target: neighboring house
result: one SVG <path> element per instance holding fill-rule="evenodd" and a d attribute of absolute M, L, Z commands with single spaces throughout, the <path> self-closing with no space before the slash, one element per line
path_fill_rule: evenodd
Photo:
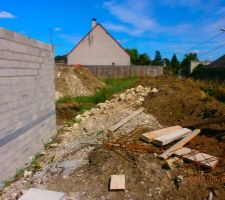
<path fill-rule="evenodd" d="M 191 61 L 190 68 L 190 73 L 192 73 L 195 68 L 200 64 L 206 65 L 205 66 L 210 64 L 212 62 L 210 61 Z"/>
<path fill-rule="evenodd" d="M 207 66 L 207 67 L 212 68 L 225 68 L 225 55 L 222 56 L 216 60 L 212 62 L 212 63 Z"/>
<path fill-rule="evenodd" d="M 98 23 L 96 23 L 96 19 L 92 19 L 92 28 L 88 34 L 75 46 L 67 56 L 67 61 L 69 65 L 121 65 L 126 66 L 130 65 L 130 57 L 129 55 L 123 48 L 107 31 L 103 26 Z"/>

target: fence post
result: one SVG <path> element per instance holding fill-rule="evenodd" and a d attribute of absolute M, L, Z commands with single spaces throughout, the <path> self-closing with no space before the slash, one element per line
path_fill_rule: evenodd
<path fill-rule="evenodd" d="M 129 68 L 129 74 L 131 78 L 131 64 Z"/>

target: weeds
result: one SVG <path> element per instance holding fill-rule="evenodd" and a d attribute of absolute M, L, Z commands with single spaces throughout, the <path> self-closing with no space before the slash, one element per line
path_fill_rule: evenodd
<path fill-rule="evenodd" d="M 210 82 L 202 81 L 198 81 L 199 86 L 201 90 L 202 90 L 210 96 L 211 96 L 215 98 L 220 101 L 225 103 L 225 86 L 217 81 L 208 81 Z"/>
<path fill-rule="evenodd" d="M 57 106 L 57 110 L 58 108 L 59 110 L 60 104 L 68 104 L 68 110 L 64 109 L 63 112 L 62 116 L 65 115 L 67 116 L 66 121 L 63 122 L 68 126 L 72 126 L 76 121 L 77 123 L 76 118 L 73 117 L 71 118 L 72 115 L 77 116 L 75 115 L 81 114 L 88 110 L 89 110 L 95 106 L 96 104 L 104 102 L 109 99 L 115 94 L 129 88 L 133 87 L 138 80 L 138 78 L 136 77 L 128 77 L 130 78 L 111 79 L 107 79 L 103 81 L 107 84 L 104 88 L 97 90 L 94 95 L 86 96 L 80 96 L 76 97 L 66 96 L 61 98 L 56 102 Z M 76 103 L 76 109 L 73 109 L 69 107 L 71 103 Z M 58 112 L 59 114 L 60 116 L 60 112 Z"/>

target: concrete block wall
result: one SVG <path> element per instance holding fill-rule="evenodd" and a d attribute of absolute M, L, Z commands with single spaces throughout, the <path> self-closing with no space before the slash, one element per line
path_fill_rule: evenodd
<path fill-rule="evenodd" d="M 47 44 L 28 38 L 24 36 L 2 28 L 0 28 L 0 182 L 14 175 L 17 169 L 23 168 L 25 164 L 29 162 L 29 157 L 42 150 L 45 143 L 56 133 L 55 112 L 55 101 L 54 64 L 54 60 L 51 46 Z"/>
<path fill-rule="evenodd" d="M 106 66 L 98 65 L 92 65 L 86 66 L 88 65 L 84 66 L 89 69 L 96 77 L 101 78 L 119 78 L 126 77 L 141 76 L 146 76 L 151 77 L 163 75 L 164 71 L 162 66 L 157 66 L 145 65 L 147 66 L 141 65 L 121 66 L 114 65 L 116 66 L 110 65 Z"/>

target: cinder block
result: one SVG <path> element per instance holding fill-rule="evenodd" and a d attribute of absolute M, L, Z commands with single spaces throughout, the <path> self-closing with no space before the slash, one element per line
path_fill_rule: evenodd
<path fill-rule="evenodd" d="M 110 190 L 125 190 L 125 175 L 111 175 L 110 182 Z"/>
<path fill-rule="evenodd" d="M 66 200 L 66 196 L 65 193 L 52 191 L 36 189 L 37 188 L 32 188 L 28 190 L 19 200 Z"/>

